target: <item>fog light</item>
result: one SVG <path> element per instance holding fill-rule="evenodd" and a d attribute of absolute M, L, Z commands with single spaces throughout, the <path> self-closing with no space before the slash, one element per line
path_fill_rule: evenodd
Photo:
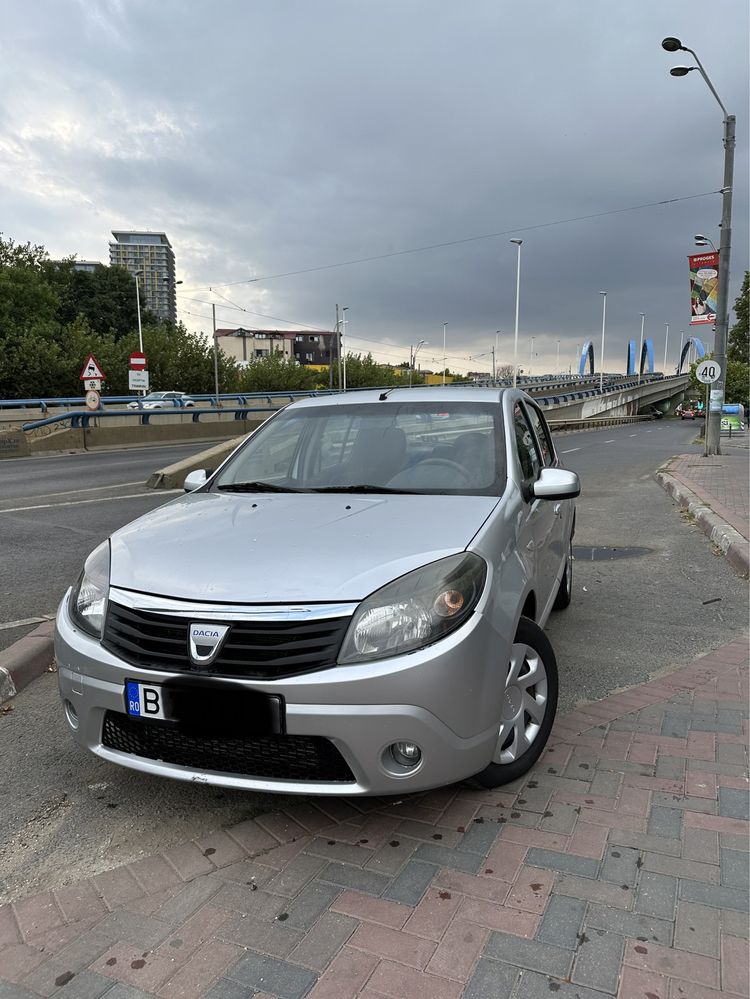
<path fill-rule="evenodd" d="M 413 768 L 417 766 L 421 760 L 422 754 L 420 747 L 415 744 L 408 742 L 396 742 L 390 747 L 391 753 L 395 762 L 404 767 Z"/>
<path fill-rule="evenodd" d="M 68 722 L 73 729 L 78 729 L 79 722 L 76 710 L 74 706 L 67 698 L 64 702 L 64 709 Z"/>

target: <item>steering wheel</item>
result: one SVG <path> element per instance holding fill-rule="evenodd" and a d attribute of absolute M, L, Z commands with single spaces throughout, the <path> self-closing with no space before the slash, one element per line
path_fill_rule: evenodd
<path fill-rule="evenodd" d="M 418 462 L 417 468 L 425 468 L 429 467 L 438 468 L 443 468 L 461 476 L 464 485 L 471 485 L 472 479 L 468 471 L 460 464 L 449 459 L 443 458 L 428 458 Z"/>

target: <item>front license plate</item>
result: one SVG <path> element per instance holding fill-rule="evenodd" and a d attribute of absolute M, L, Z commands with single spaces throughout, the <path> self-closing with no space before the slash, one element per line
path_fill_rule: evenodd
<path fill-rule="evenodd" d="M 168 717 L 165 711 L 165 700 L 163 691 L 161 686 L 128 681 L 125 686 L 125 696 L 127 713 L 132 716 L 156 719 L 164 719 Z"/>

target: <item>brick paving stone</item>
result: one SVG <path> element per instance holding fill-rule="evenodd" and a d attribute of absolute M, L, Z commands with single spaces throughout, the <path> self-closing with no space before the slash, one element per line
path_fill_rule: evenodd
<path fill-rule="evenodd" d="M 209 873 L 215 870 L 216 866 L 204 853 L 196 843 L 188 842 L 170 848 L 164 851 L 163 855 L 168 864 L 174 868 L 182 881 L 188 881 L 202 874 Z"/>
<path fill-rule="evenodd" d="M 248 987 L 225 978 L 220 978 L 205 994 L 203 999 L 248 999 L 259 994 L 254 991 L 249 991 Z"/>
<path fill-rule="evenodd" d="M 303 999 L 315 984 L 318 976 L 308 969 L 264 955 L 248 951 L 226 970 L 224 977 L 259 990 L 266 990 L 279 999 Z"/>
<path fill-rule="evenodd" d="M 123 867 L 94 876 L 93 881 L 97 890 L 102 896 L 108 906 L 112 909 L 132 899 L 140 897 L 144 894 L 144 891 L 127 868 Z"/>
<path fill-rule="evenodd" d="M 283 844 L 307 838 L 306 830 L 287 814 L 282 811 L 275 811 L 257 816 L 253 821 L 278 842 Z"/>
<path fill-rule="evenodd" d="M 674 924 L 670 918 L 664 919 L 636 912 L 629 912 L 597 903 L 590 903 L 584 919 L 584 927 L 589 927 L 595 930 L 602 930 L 641 941 L 648 940 L 666 946 L 672 945 Z M 587 930 L 589 936 L 593 935 Z"/>
<path fill-rule="evenodd" d="M 526 863 L 532 866 L 588 878 L 596 878 L 599 868 L 599 862 L 590 858 L 581 857 L 533 847 L 527 850 Z"/>
<path fill-rule="evenodd" d="M 229 827 L 226 831 L 249 855 L 255 856 L 278 845 L 278 841 L 267 831 L 258 825 L 254 819 L 250 819 Z"/>
<path fill-rule="evenodd" d="M 612 846 L 619 846 L 630 847 L 643 852 L 648 851 L 676 857 L 681 855 L 683 844 L 682 840 L 649 835 L 648 833 L 640 833 L 623 830 L 613 830 L 609 836 L 609 841 Z"/>
<path fill-rule="evenodd" d="M 382 925 L 371 923 L 362 923 L 354 932 L 348 942 L 350 948 L 366 951 L 381 959 L 391 960 L 418 969 L 424 969 L 435 951 L 436 943 L 423 937 L 419 937 L 404 930 L 395 930 Z"/>
<path fill-rule="evenodd" d="M 118 942 L 111 947 L 91 965 L 91 970 L 99 974 L 151 992 L 155 991 L 173 972 L 173 961 L 169 956 L 154 954 L 128 943 Z"/>
<path fill-rule="evenodd" d="M 655 776 L 665 778 L 683 779 L 686 771 L 686 762 L 684 758 L 674 757 L 659 755 L 656 762 Z"/>
<path fill-rule="evenodd" d="M 304 854 L 324 858 L 329 861 L 338 861 L 362 868 L 372 856 L 372 851 L 365 846 L 362 846 L 339 842 L 333 837 L 327 839 L 320 837 L 316 837 L 305 847 Z"/>
<path fill-rule="evenodd" d="M 144 992 L 139 988 L 120 982 L 115 982 L 107 993 L 105 993 L 106 999 L 153 999 L 153 994 Z"/>
<path fill-rule="evenodd" d="M 355 891 L 346 890 L 341 892 L 331 905 L 332 910 L 357 919 L 381 924 L 393 928 L 401 928 L 411 916 L 413 912 L 412 908 L 392 901 L 388 901 Z"/>
<path fill-rule="evenodd" d="M 0 981 L 0 999 L 38 999 L 38 994 L 32 992 L 24 987 L 12 983 Z"/>
<path fill-rule="evenodd" d="M 606 999 L 606 994 L 601 991 L 562 981 L 530 971 L 524 971 L 517 989 L 514 995 L 514 999 L 548 999 L 552 996 L 556 999 Z"/>
<path fill-rule="evenodd" d="M 306 930 L 310 929 L 323 912 L 327 910 L 340 893 L 340 888 L 334 884 L 321 883 L 316 881 L 310 884 L 291 901 L 286 907 L 284 915 L 288 917 L 283 924 L 296 928 Z M 279 922 L 281 914 L 276 917 Z"/>
<path fill-rule="evenodd" d="M 541 915 L 544 911 L 554 882 L 554 872 L 524 865 L 522 866 L 516 879 L 511 888 L 507 898 L 506 904 L 515 908 Z"/>
<path fill-rule="evenodd" d="M 329 966 L 309 995 L 309 999 L 351 999 L 360 994 L 360 990 L 370 977 L 378 964 L 377 958 L 369 954 L 344 947 Z"/>
<path fill-rule="evenodd" d="M 486 857 L 502 833 L 501 828 L 491 823 L 483 823 L 473 822 L 467 828 L 465 833 L 461 838 L 456 847 L 459 852 L 466 852 Z"/>
<path fill-rule="evenodd" d="M 673 919 L 677 900 L 678 880 L 673 877 L 650 872 L 642 871 L 640 877 L 635 904 L 635 911 L 645 914 L 667 919 Z"/>
<path fill-rule="evenodd" d="M 372 857 L 367 861 L 366 868 L 387 875 L 395 875 L 401 870 L 417 848 L 419 842 L 412 840 L 403 840 L 389 839 L 387 843 L 374 851 Z"/>
<path fill-rule="evenodd" d="M 9 903 L 4 905 L 0 906 L 0 948 L 10 943 L 17 943 L 21 941 L 21 934 L 14 914 L 12 905 Z"/>
<path fill-rule="evenodd" d="M 688 828 L 706 829 L 723 833 L 733 833 L 748 836 L 748 822 L 734 818 L 715 815 L 707 815 L 694 812 L 685 812 L 685 823 Z"/>
<path fill-rule="evenodd" d="M 348 940 L 358 925 L 355 919 L 333 912 L 325 912 L 317 921 L 303 939 L 288 955 L 291 962 L 308 967 L 320 973 L 324 972 L 339 951 Z"/>
<path fill-rule="evenodd" d="M 750 994 L 750 970 L 748 966 L 748 955 L 746 941 L 733 937 L 723 935 L 721 943 L 721 985 L 724 990 L 733 993 L 746 997 Z"/>
<path fill-rule="evenodd" d="M 24 978 L 45 960 L 46 955 L 36 948 L 24 943 L 7 945 L 2 951 L 2 975 L 11 982 L 20 982 Z"/>
<path fill-rule="evenodd" d="M 602 880 L 616 884 L 625 884 L 629 886 L 634 886 L 636 882 L 641 856 L 639 851 L 633 848 L 621 847 L 609 847 L 605 852 L 605 856 L 601 868 L 600 876 Z"/>
<path fill-rule="evenodd" d="M 605 828 L 579 819 L 569 841 L 567 852 L 573 855 L 600 861 L 603 857 L 609 831 Z"/>
<path fill-rule="evenodd" d="M 273 894 L 277 894 L 289 898 L 294 898 L 326 865 L 326 860 L 321 857 L 309 856 L 306 852 L 294 858 L 288 865 L 266 882 L 264 890 Z"/>
<path fill-rule="evenodd" d="M 113 986 L 112 979 L 86 970 L 78 972 L 67 984 L 54 992 L 55 999 L 98 999 L 111 990 Z"/>
<path fill-rule="evenodd" d="M 563 852 L 567 850 L 571 838 L 554 833 L 543 832 L 535 829 L 523 829 L 516 827 L 504 826 L 501 841 L 494 849 L 488 860 L 494 859 L 497 852 L 502 850 L 507 843 L 515 843 L 527 847 L 535 847 Z"/>
<path fill-rule="evenodd" d="M 720 911 L 720 917 L 721 931 L 729 935 L 738 937 L 747 940 L 750 935 L 750 922 L 745 914 L 736 911 L 724 909 Z"/>
<path fill-rule="evenodd" d="M 647 997 L 651 999 L 669 999 L 670 983 L 674 980 L 651 972 L 645 972 L 629 967 L 623 967 L 618 995 L 618 999 L 643 999 Z"/>
<path fill-rule="evenodd" d="M 426 974 L 383 960 L 374 971 L 368 983 L 371 989 L 391 999 L 458 999 L 462 991 L 462 984 L 434 975 Z"/>
<path fill-rule="evenodd" d="M 83 882 L 56 890 L 54 894 L 57 904 L 66 922 L 72 922 L 88 918 L 102 916 L 109 911 L 104 902 L 95 890 L 92 882 Z"/>
<path fill-rule="evenodd" d="M 551 895 L 535 937 L 540 941 L 573 951 L 578 944 L 578 936 L 587 907 L 585 901 L 560 895 Z"/>
<path fill-rule="evenodd" d="M 584 933 L 576 955 L 571 978 L 574 983 L 596 989 L 603 992 L 614 994 L 617 990 L 621 964 L 626 938 L 614 932 L 594 929 L 593 932 Z"/>
<path fill-rule="evenodd" d="M 382 897 L 388 900 L 402 903 L 406 905 L 416 906 L 423 896 L 439 868 L 434 864 L 421 862 L 416 860 L 410 860 L 382 893 Z"/>
<path fill-rule="evenodd" d="M 719 833 L 710 830 L 698 829 L 688 827 L 684 830 L 682 842 L 682 859 L 715 864 L 719 864 Z"/>
<path fill-rule="evenodd" d="M 481 805 L 477 817 L 489 822 L 496 822 L 504 826 L 506 824 L 520 826 L 535 829 L 540 820 L 540 814 L 535 812 L 527 812 L 518 810 L 511 806 Z"/>
<path fill-rule="evenodd" d="M 388 877 L 374 871 L 362 869 L 342 863 L 333 862 L 328 864 L 318 876 L 320 881 L 329 882 L 342 888 L 348 888 L 380 896 L 391 881 Z"/>
<path fill-rule="evenodd" d="M 659 805 L 652 805 L 646 828 L 647 834 L 669 839 L 679 839 L 682 834 L 682 827 L 683 819 L 682 814 L 679 810 Z"/>
<path fill-rule="evenodd" d="M 217 980 L 242 953 L 241 948 L 219 941 L 213 940 L 201 945 L 182 968 L 158 989 L 156 993 L 162 999 L 202 999 L 207 988 L 214 984 Z"/>
<path fill-rule="evenodd" d="M 268 893 L 264 889 L 252 890 L 250 886 L 226 882 L 212 898 L 212 904 L 219 908 L 227 909 L 244 914 L 248 914 L 256 918 L 273 918 L 287 905 L 287 900 L 282 897 Z"/>
<path fill-rule="evenodd" d="M 441 940 L 461 901 L 460 897 L 454 897 L 452 893 L 434 888 L 430 888 L 403 925 L 404 932 L 418 935 L 437 942 Z M 380 903 L 394 905 L 397 903 Z"/>
<path fill-rule="evenodd" d="M 451 932 L 440 942 L 426 968 L 427 972 L 441 977 L 463 982 L 468 981 L 474 969 L 477 960 L 485 945 L 489 932 L 485 927 L 457 918 L 451 926 Z"/>
<path fill-rule="evenodd" d="M 449 892 L 454 892 L 492 902 L 497 905 L 501 905 L 505 902 L 511 887 L 510 883 L 487 876 L 474 876 L 451 870 L 440 870 L 435 875 L 432 881 L 434 888 Z"/>
<path fill-rule="evenodd" d="M 746 913 L 749 909 L 749 905 L 747 892 L 734 888 L 710 885 L 699 882 L 681 879 L 679 883 L 679 898 L 719 908 L 727 908 Z"/>
<path fill-rule="evenodd" d="M 700 881 L 710 884 L 718 884 L 720 879 L 720 866 L 693 860 L 669 857 L 660 854 L 645 852 L 643 856 L 643 869 L 653 872 Z"/>
<path fill-rule="evenodd" d="M 490 929 L 501 931 L 506 934 L 527 938 L 534 937 L 540 918 L 535 914 L 506 906 L 500 907 L 479 899 L 466 897 L 459 908 L 458 915 L 462 920 L 468 921 Z"/>
<path fill-rule="evenodd" d="M 15 902 L 13 906 L 17 923 L 23 939 L 60 926 L 66 920 L 56 903 L 52 892 L 45 892 Z"/>
<path fill-rule="evenodd" d="M 606 883 L 589 878 L 585 878 L 567 874 L 559 874 L 556 879 L 553 893 L 570 896 L 584 900 L 599 902 L 620 908 L 631 909 L 635 898 L 635 891 L 631 888 L 625 889 L 620 886 Z"/>
<path fill-rule="evenodd" d="M 535 786 L 531 787 L 527 784 L 519 795 L 515 803 L 516 807 L 522 810 L 536 812 L 545 812 L 554 793 L 551 788 L 543 786 Z"/>
<path fill-rule="evenodd" d="M 225 942 L 244 948 L 258 951 L 280 959 L 286 958 L 305 938 L 305 930 L 277 920 L 267 921 L 236 915 L 228 920 L 218 932 L 218 937 Z"/>
<path fill-rule="evenodd" d="M 677 906 L 677 915 L 674 932 L 674 946 L 678 949 L 704 955 L 716 959 L 720 958 L 720 910 L 680 900 Z"/>
<path fill-rule="evenodd" d="M 393 833 L 394 838 L 408 837 L 431 843 L 439 841 L 444 847 L 455 847 L 462 838 L 458 831 L 443 825 L 437 825 L 411 819 L 407 819 L 399 822 Z"/>
<path fill-rule="evenodd" d="M 520 975 L 519 969 L 499 962 L 482 958 L 478 962 L 474 972 L 463 993 L 463 999 L 510 999 L 515 985 Z"/>
<path fill-rule="evenodd" d="M 719 987 L 719 962 L 707 957 L 682 951 L 678 952 L 651 942 L 645 943 L 629 940 L 625 943 L 624 964 L 644 971 L 676 977 L 701 985 L 712 987 Z"/>
<path fill-rule="evenodd" d="M 508 964 L 560 978 L 567 978 L 572 962 L 573 954 L 568 950 L 534 940 L 530 940 L 506 933 L 493 932 L 485 948 L 484 956 Z"/>
<path fill-rule="evenodd" d="M 750 818 L 750 792 L 721 787 L 718 792 L 719 802 L 719 815 L 726 817 L 748 821 Z"/>
<path fill-rule="evenodd" d="M 151 916 L 177 894 L 181 891 L 181 881 L 177 883 L 160 889 L 153 893 L 145 894 L 140 897 L 127 902 L 122 906 L 123 911 L 133 914 Z"/>
<path fill-rule="evenodd" d="M 744 852 L 727 849 L 721 849 L 720 857 L 721 884 L 735 887 L 750 891 L 750 870 L 747 856 Z"/>

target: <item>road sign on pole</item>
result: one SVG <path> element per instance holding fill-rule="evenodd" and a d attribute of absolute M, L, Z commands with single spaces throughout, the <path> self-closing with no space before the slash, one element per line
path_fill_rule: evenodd
<path fill-rule="evenodd" d="M 84 380 L 84 391 L 95 391 L 100 392 L 102 387 L 102 383 L 101 379 L 93 378 L 88 378 Z"/>
<path fill-rule="evenodd" d="M 722 369 L 718 362 L 712 359 L 707 359 L 700 363 L 696 369 L 696 377 L 701 383 L 709 385 L 714 383 L 720 378 Z"/>
<path fill-rule="evenodd" d="M 144 370 L 147 366 L 147 357 L 141 352 L 134 352 L 129 355 L 129 367 L 133 370 Z"/>
<path fill-rule="evenodd" d="M 81 371 L 79 378 L 83 381 L 90 379 L 106 380 L 106 376 L 103 372 L 92 354 L 90 354 Z"/>
<path fill-rule="evenodd" d="M 86 405 L 89 410 L 98 410 L 100 407 L 100 396 L 98 392 L 94 390 L 89 390 L 86 394 L 85 399 Z"/>
<path fill-rule="evenodd" d="M 139 370 L 130 368 L 129 373 L 129 390 L 148 390 L 149 386 L 149 374 L 147 370 Z"/>

